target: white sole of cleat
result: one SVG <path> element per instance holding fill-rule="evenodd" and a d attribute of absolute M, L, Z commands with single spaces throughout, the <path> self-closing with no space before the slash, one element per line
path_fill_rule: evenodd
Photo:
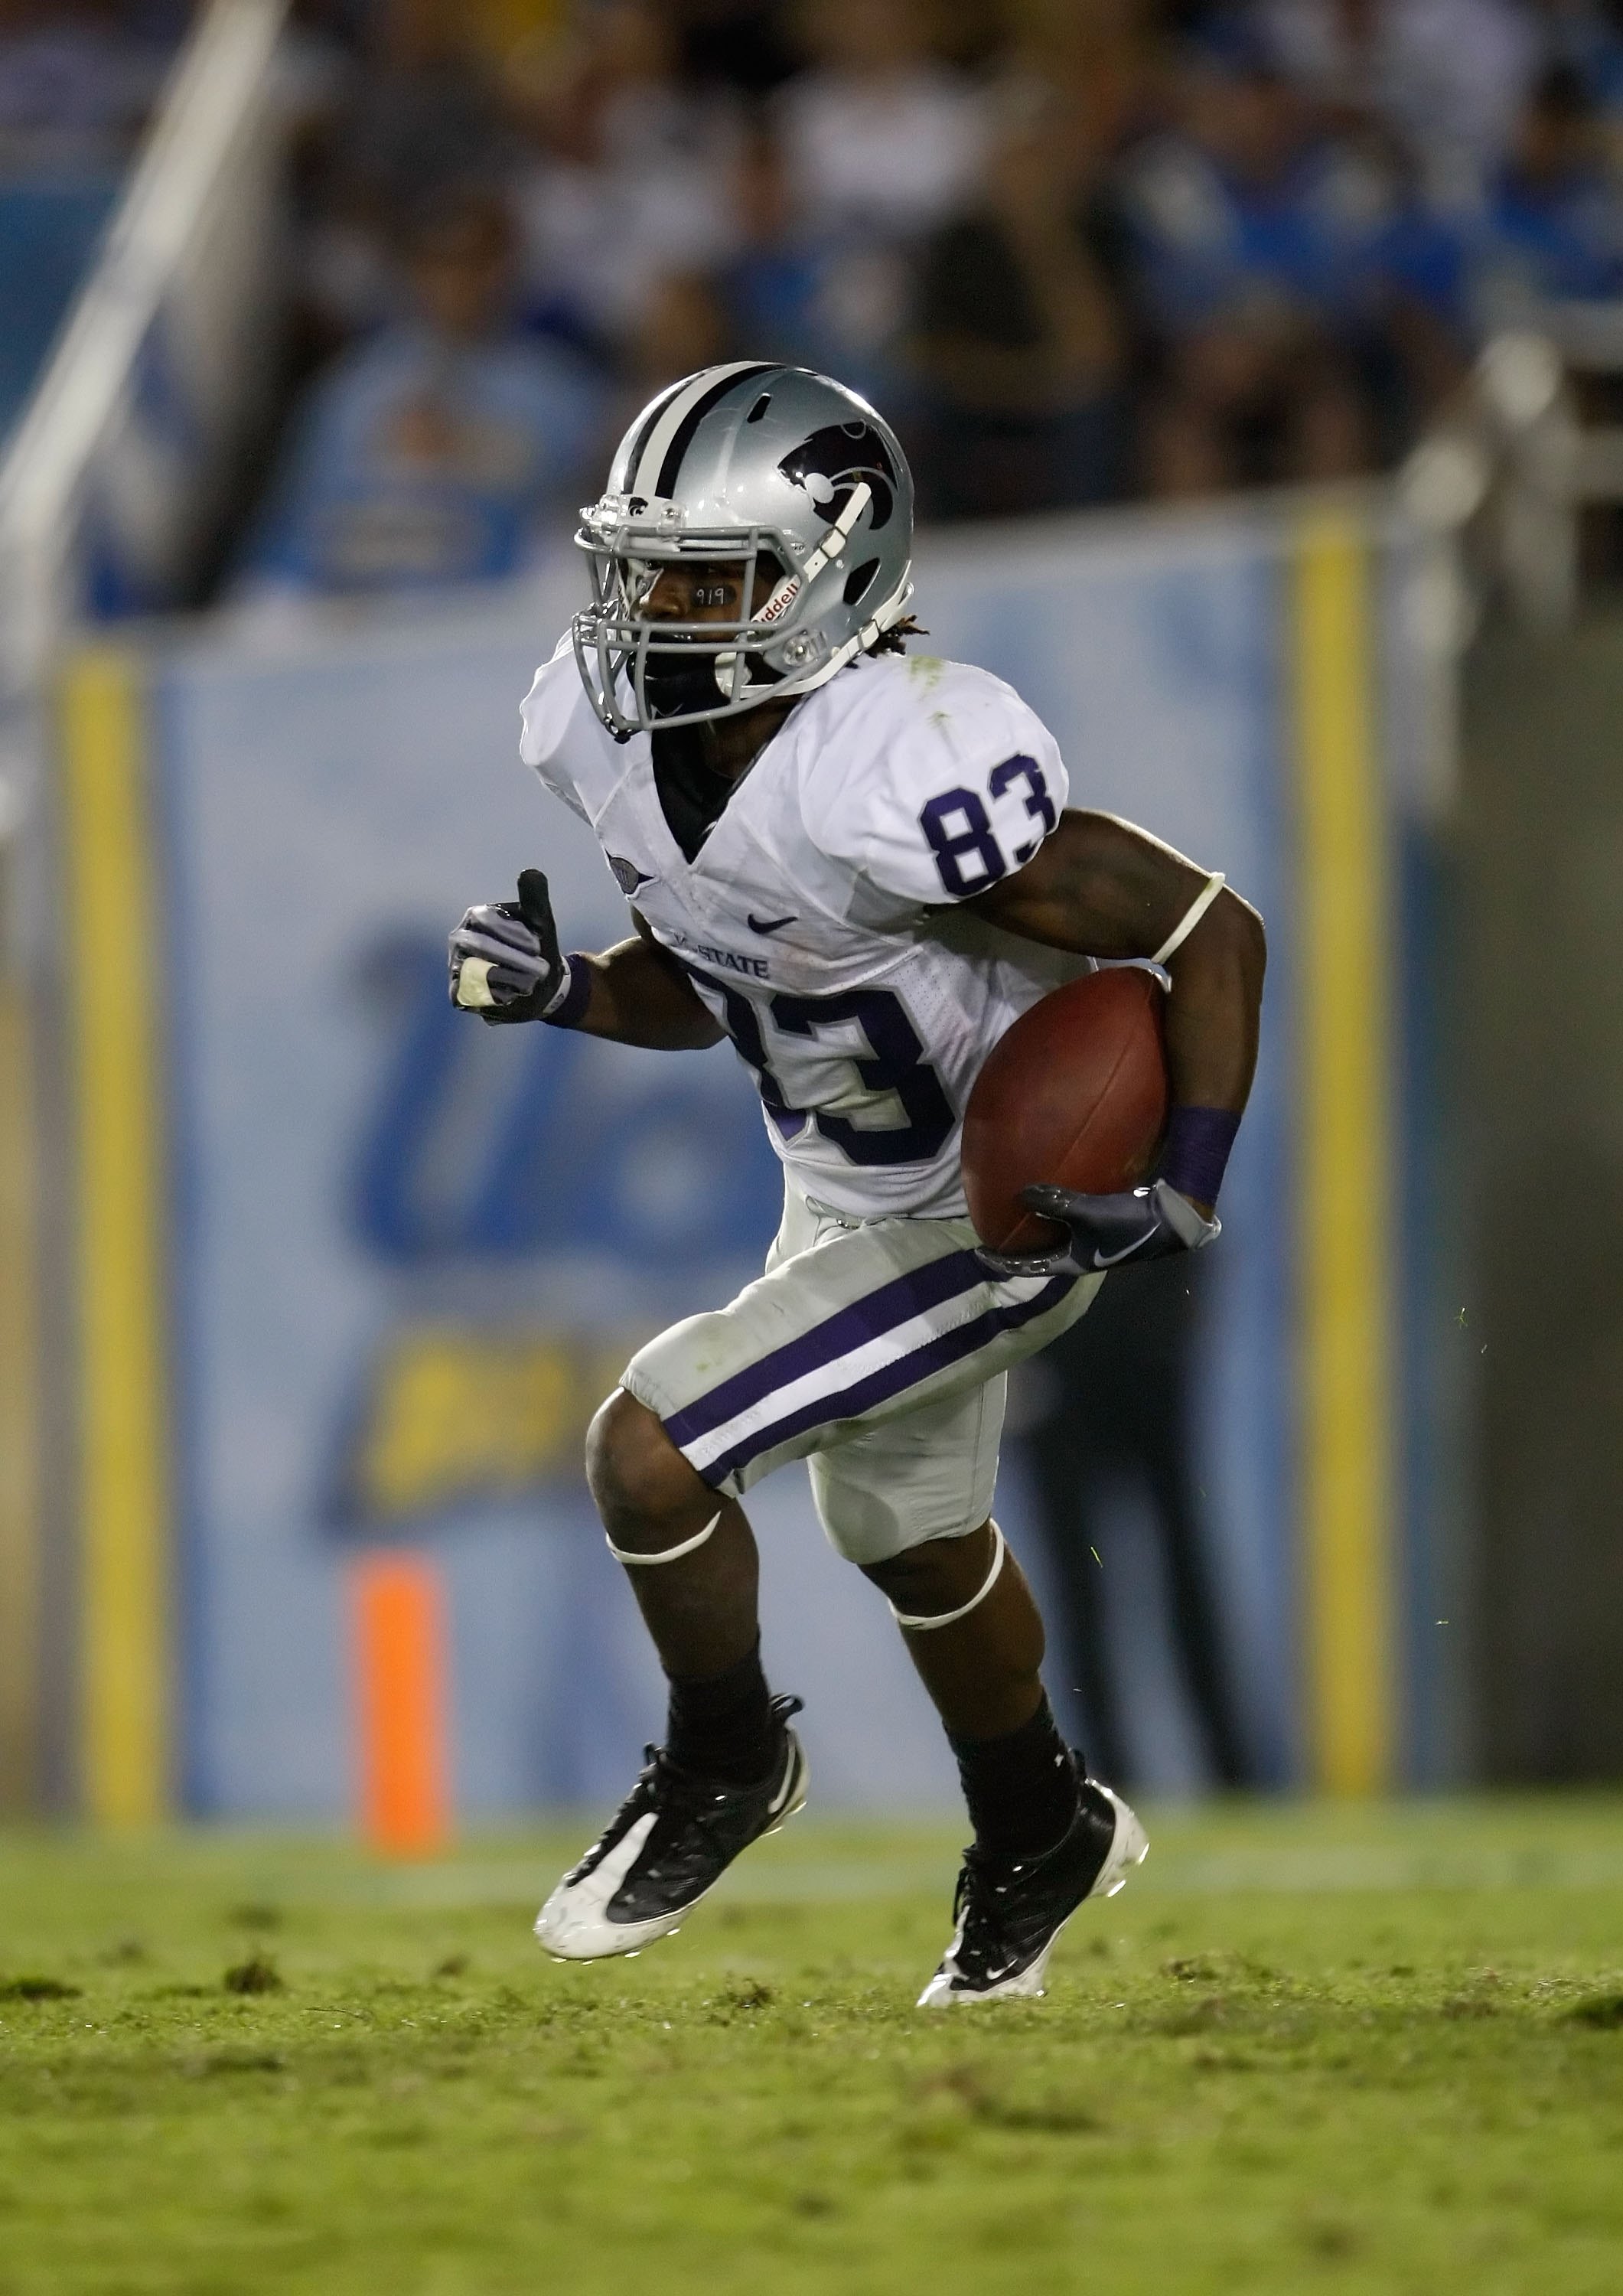
<path fill-rule="evenodd" d="M 554 1961 L 577 1962 L 633 1956 L 676 1932 L 709 1892 L 708 1889 L 665 1915 L 634 1923 L 611 1923 L 606 1911 L 634 1863 L 655 1820 L 652 1813 L 638 1820 L 594 1872 L 572 1887 L 561 1881 L 545 1902 L 534 1923 L 534 1935 Z M 810 1768 L 797 1738 L 795 1766 L 783 1808 L 757 1841 L 775 1833 L 806 1805 Z"/>
<path fill-rule="evenodd" d="M 1088 1897 L 1113 1897 L 1124 1887 L 1133 1870 L 1145 1862 L 1150 1844 L 1143 1824 L 1129 1805 L 1107 1784 L 1099 1787 L 1117 1813 L 1116 1830 L 1110 1852 Z"/>
<path fill-rule="evenodd" d="M 998 2000 L 1042 1998 L 1045 1993 L 1045 1972 L 1052 1955 L 1072 1915 L 1061 1923 L 1037 1960 L 1007 1981 L 981 1991 L 952 1988 L 950 1975 L 944 1967 L 934 1974 L 915 2005 L 922 2007 L 974 2006 Z M 1129 1805 L 1109 1786 L 1101 1784 L 1098 1789 L 1107 1797 L 1117 1815 L 1111 1846 L 1083 1905 L 1097 1898 L 1111 1898 L 1119 1893 L 1134 1869 L 1144 1863 L 1150 1844 L 1142 1823 Z"/>

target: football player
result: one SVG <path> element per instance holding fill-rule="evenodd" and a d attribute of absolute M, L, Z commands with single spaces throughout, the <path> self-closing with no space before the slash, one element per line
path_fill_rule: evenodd
<path fill-rule="evenodd" d="M 450 939 L 452 1000 L 496 1025 L 531 1021 L 673 1051 L 730 1039 L 754 1077 L 785 1179 L 785 1212 L 762 1276 L 722 1309 L 689 1317 L 640 1350 L 590 1427 L 586 1469 L 611 1552 L 626 1569 L 670 1686 L 667 1735 L 598 1841 L 547 1898 L 536 1932 L 553 1956 L 578 1960 L 635 1951 L 675 1931 L 735 1857 L 802 1806 L 808 1777 L 789 1696 L 771 1694 L 758 1652 L 757 1550 L 742 1499 L 773 1468 L 804 1458 L 826 1535 L 886 1597 L 955 1754 L 974 1832 L 957 1884 L 955 1931 L 923 2005 L 1038 1995 L 1056 1935 L 1085 1898 L 1115 1892 L 1148 1846 L 1135 1814 L 1062 1740 L 1039 1677 L 1045 1636 L 1029 1587 L 990 1515 L 1007 1370 L 1084 1314 L 1106 1269 L 1200 1248 L 1218 1233 L 1213 1210 L 1255 1063 L 1265 952 L 1260 920 L 1215 876 L 1114 816 L 1068 808 L 1068 773 L 1051 734 L 1012 689 L 980 668 L 906 653 L 913 489 L 898 441 L 870 406 L 831 379 L 772 364 L 714 365 L 662 391 L 628 430 L 578 537 L 592 569 L 592 596 L 524 701 L 521 755 L 549 789 L 593 828 L 631 908 L 632 935 L 602 955 L 562 954 L 543 874 L 526 870 L 514 901 L 471 908 Z M 1159 1177 L 1119 1197 L 1029 1190 L 1027 1201 L 1068 1233 L 1064 1250 L 1022 1260 L 979 1250 L 960 1182 L 959 1123 L 973 1078 L 998 1037 L 1081 957 L 1159 962 L 1171 977 L 1166 1040 L 1175 1103 Z"/>

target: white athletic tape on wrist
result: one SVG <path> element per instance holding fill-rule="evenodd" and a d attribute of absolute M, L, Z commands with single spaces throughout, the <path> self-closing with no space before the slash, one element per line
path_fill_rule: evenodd
<path fill-rule="evenodd" d="M 1151 962 L 1157 964 L 1164 964 L 1187 939 L 1224 889 L 1226 881 L 1224 873 L 1218 872 L 1209 876 L 1205 885 L 1170 936 Z"/>
<path fill-rule="evenodd" d="M 471 1010 L 497 1009 L 500 1002 L 490 991 L 488 976 L 496 961 L 470 956 L 463 958 L 458 967 L 455 1001 L 460 1008 Z M 574 985 L 575 975 L 573 960 L 564 958 L 553 992 L 537 1017 L 545 1020 L 561 1006 Z"/>
<path fill-rule="evenodd" d="M 612 1556 L 622 1564 L 635 1567 L 654 1566 L 672 1562 L 697 1550 L 712 1536 L 723 1517 L 719 1510 L 696 1536 L 670 1548 L 656 1553 L 636 1553 L 619 1548 L 605 1535 L 605 1541 Z"/>
<path fill-rule="evenodd" d="M 962 1620 L 978 1608 L 990 1594 L 999 1577 L 1007 1550 L 1006 1543 L 999 1527 L 994 1521 L 991 1525 L 995 1542 L 995 1553 L 988 1574 L 977 1593 L 964 1604 L 947 1613 L 930 1616 L 912 1616 L 902 1613 L 891 1603 L 892 1615 L 899 1628 L 910 1632 L 930 1631 L 946 1628 Z"/>
<path fill-rule="evenodd" d="M 456 1002 L 461 1008 L 475 1010 L 495 1007 L 496 1000 L 489 990 L 488 979 L 492 961 L 465 956 L 457 967 Z"/>

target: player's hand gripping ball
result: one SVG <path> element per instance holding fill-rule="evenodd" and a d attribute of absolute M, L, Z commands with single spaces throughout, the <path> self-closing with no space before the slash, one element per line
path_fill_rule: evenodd
<path fill-rule="evenodd" d="M 1144 967 L 1113 967 L 1070 982 L 1027 1011 L 995 1046 L 972 1089 L 963 1125 L 963 1170 L 970 1212 L 992 1271 L 1008 1276 L 1100 1271 L 1197 1247 L 1214 1239 L 1219 1227 L 1163 1181 L 1150 1181 L 1167 1123 L 1170 1095 L 1164 1046 L 1164 990 Z"/>
<path fill-rule="evenodd" d="M 1197 1249 L 1216 1241 L 1222 1225 L 1214 1217 L 1209 1220 L 1190 1200 L 1162 1178 L 1129 1192 L 1089 1194 L 1056 1186 L 1032 1185 L 1021 1192 L 1025 1209 L 1060 1228 L 1067 1240 L 1053 1250 L 1007 1256 L 982 1250 L 980 1256 L 992 1272 L 1004 1278 L 1071 1274 L 1102 1274 L 1129 1263 L 1135 1265 Z"/>
<path fill-rule="evenodd" d="M 452 1003 L 460 1009 L 478 1012 L 488 1023 L 503 1025 L 543 1019 L 568 988 L 568 973 L 561 953 L 545 874 L 529 868 L 519 875 L 517 901 L 470 907 L 449 938 L 449 991 Z"/>

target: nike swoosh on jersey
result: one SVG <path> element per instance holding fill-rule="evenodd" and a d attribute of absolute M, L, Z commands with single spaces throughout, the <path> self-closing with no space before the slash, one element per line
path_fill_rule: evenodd
<path fill-rule="evenodd" d="M 765 936 L 773 934 L 797 921 L 798 913 L 793 913 L 779 918 L 771 920 L 758 920 L 753 914 L 749 913 L 746 920 L 750 930 L 758 935 Z"/>

